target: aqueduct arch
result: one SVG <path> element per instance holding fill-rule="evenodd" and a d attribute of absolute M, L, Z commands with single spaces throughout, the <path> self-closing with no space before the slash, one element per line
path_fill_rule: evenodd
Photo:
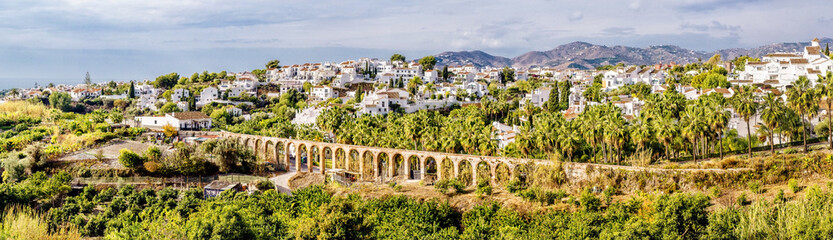
<path fill-rule="evenodd" d="M 436 152 L 383 148 L 311 141 L 223 132 L 210 132 L 220 137 L 234 139 L 245 146 L 252 148 L 257 156 L 265 160 L 275 162 L 288 170 L 312 172 L 315 167 L 320 173 L 325 174 L 328 169 L 343 169 L 361 174 L 361 179 L 368 181 L 375 181 L 379 179 L 390 180 L 395 177 L 400 177 L 407 180 L 421 180 L 427 177 L 438 179 L 449 179 L 461 177 L 461 169 L 471 184 L 476 184 L 478 177 L 482 179 L 488 178 L 493 183 L 503 184 L 516 174 L 515 166 L 535 161 L 549 164 L 539 160 L 470 155 Z"/>

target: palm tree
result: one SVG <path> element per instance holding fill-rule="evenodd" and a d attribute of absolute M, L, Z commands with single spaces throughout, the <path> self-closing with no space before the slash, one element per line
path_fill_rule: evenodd
<path fill-rule="evenodd" d="M 788 100 L 790 107 L 794 109 L 801 117 L 803 134 L 803 144 L 805 153 L 809 151 L 807 144 L 807 133 L 806 118 L 815 115 L 818 110 L 818 104 L 816 96 L 816 91 L 810 88 L 810 81 L 804 76 L 800 76 L 799 79 L 794 82 L 794 86 L 788 90 Z"/>
<path fill-rule="evenodd" d="M 703 113 L 702 109 L 696 104 L 689 104 L 686 108 L 681 114 L 680 124 L 681 126 L 681 133 L 684 138 L 688 139 L 691 144 L 692 144 L 691 153 L 694 161 L 697 162 L 697 140 L 702 134 L 705 127 L 703 123 Z"/>
<path fill-rule="evenodd" d="M 657 118 L 653 122 L 655 135 L 658 141 L 664 146 L 666 159 L 670 159 L 670 154 L 669 150 L 670 146 L 673 142 L 674 136 L 678 134 L 677 129 L 678 126 L 670 116 L 665 116 Z"/>
<path fill-rule="evenodd" d="M 652 135 L 651 130 L 652 130 L 650 122 L 648 116 L 643 114 L 637 121 L 635 121 L 630 133 L 632 139 L 637 145 L 637 151 L 641 151 L 645 146 L 646 143 L 651 140 Z"/>
<path fill-rule="evenodd" d="M 820 95 L 819 98 L 824 97 L 827 107 L 826 111 L 828 119 L 828 125 L 833 121 L 833 114 L 830 113 L 833 111 L 833 72 L 828 71 L 825 77 L 819 76 L 820 83 L 822 83 L 818 85 L 820 91 L 819 92 Z M 833 127 L 828 126 L 828 141 L 831 149 L 833 149 Z"/>
<path fill-rule="evenodd" d="M 573 162 L 573 155 L 574 151 L 578 149 L 580 141 L 581 140 L 579 136 L 574 130 L 572 122 L 565 124 L 563 124 L 559 130 L 560 134 L 559 139 L 561 151 L 567 154 L 570 161 Z"/>
<path fill-rule="evenodd" d="M 736 87 L 735 95 L 731 98 L 733 99 L 732 103 L 736 113 L 740 115 L 747 124 L 747 135 L 749 155 L 750 159 L 752 156 L 752 141 L 751 137 L 752 133 L 750 129 L 750 121 L 755 114 L 757 114 L 758 104 L 754 98 L 753 92 L 753 88 L 749 86 L 742 86 L 737 88 Z"/>
<path fill-rule="evenodd" d="M 709 105 L 707 115 L 709 124 L 709 128 L 714 132 L 717 137 L 719 141 L 720 149 L 720 158 L 723 159 L 723 134 L 730 118 L 730 113 L 723 108 L 722 104 L 715 101 L 711 101 Z"/>
<path fill-rule="evenodd" d="M 774 155 L 775 154 L 774 147 L 774 131 L 779 128 L 782 121 L 783 115 L 785 108 L 784 104 L 781 98 L 776 96 L 772 93 L 768 93 L 763 99 L 763 104 L 761 107 L 761 118 L 764 124 L 770 131 L 768 131 L 769 135 L 769 139 L 771 150 L 771 154 Z"/>
<path fill-rule="evenodd" d="M 597 161 L 597 146 L 599 142 L 597 141 L 599 133 L 598 129 L 600 129 L 601 125 L 600 120 L 599 122 L 598 112 L 594 111 L 586 111 L 579 117 L 580 125 L 583 127 L 581 133 L 586 142 L 590 143 L 592 150 L 593 161 Z"/>

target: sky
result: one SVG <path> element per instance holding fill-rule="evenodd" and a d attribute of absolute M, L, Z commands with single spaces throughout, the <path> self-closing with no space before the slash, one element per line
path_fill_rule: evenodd
<path fill-rule="evenodd" d="M 309 1 L 221 0 L 1 0 L 0 6 L 0 88 L 30 87 L 36 83 L 81 83 L 87 71 L 95 82 L 153 79 L 159 75 L 175 72 L 188 76 L 195 72 L 243 71 L 261 68 L 270 59 L 280 59 L 282 64 L 346 60 L 367 57 L 387 58 L 394 53 L 401 53 L 410 59 L 447 51 L 481 50 L 494 55 L 512 57 L 534 50 L 544 51 L 569 42 L 582 41 L 610 46 L 617 45 L 644 47 L 655 45 L 673 45 L 704 51 L 738 47 L 745 48 L 780 42 L 806 42 L 815 37 L 833 37 L 833 7 L 828 0 L 777 1 L 773 0 L 606 0 L 560 1 L 555 0 L 467 1 L 445 0 L 399 1 L 366 0 L 362 1 L 332 0 Z"/>

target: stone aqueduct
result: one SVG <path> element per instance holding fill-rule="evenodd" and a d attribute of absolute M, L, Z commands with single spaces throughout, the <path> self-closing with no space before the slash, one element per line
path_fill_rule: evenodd
<path fill-rule="evenodd" d="M 396 177 L 404 177 L 410 180 L 421 180 L 428 174 L 436 174 L 437 179 L 455 178 L 461 175 L 462 171 L 471 171 L 471 184 L 476 184 L 480 175 L 488 174 L 491 183 L 502 182 L 532 169 L 523 170 L 523 165 L 530 163 L 547 165 L 553 163 L 546 160 L 485 156 L 385 148 L 311 141 L 243 134 L 228 132 L 211 132 L 181 131 L 180 136 L 195 136 L 206 135 L 234 139 L 251 148 L 259 158 L 285 166 L 286 170 L 294 169 L 300 172 L 313 172 L 312 163 L 317 160 L 320 173 L 326 174 L 328 170 L 341 169 L 359 173 L 362 181 L 389 181 Z M 670 169 L 586 163 L 562 162 L 561 166 L 568 181 L 585 181 L 590 180 L 588 168 L 632 171 L 669 172 L 741 172 L 751 170 L 747 168 L 727 169 Z M 448 164 L 453 170 L 447 173 L 443 171 Z M 304 156 L 307 160 L 306 169 L 302 163 Z M 328 158 L 332 166 L 327 166 Z M 397 158 L 402 160 L 400 164 Z"/>
<path fill-rule="evenodd" d="M 413 180 L 421 180 L 427 174 L 436 174 L 437 179 L 460 176 L 462 170 L 471 171 L 471 183 L 476 184 L 480 175 L 487 174 L 493 183 L 501 177 L 496 174 L 499 170 L 504 173 L 503 177 L 510 178 L 516 174 L 515 168 L 522 164 L 533 162 L 548 164 L 550 162 L 538 160 L 484 156 L 384 148 L 332 143 L 242 134 L 227 132 L 212 132 L 208 135 L 215 135 L 219 137 L 235 139 L 246 146 L 252 148 L 258 157 L 298 171 L 313 172 L 313 168 L 309 167 L 314 162 L 318 163 L 318 171 L 323 174 L 332 169 L 343 169 L 361 174 L 361 179 L 367 181 L 386 181 L 398 176 Z M 449 163 L 453 165 L 453 172 L 443 173 L 442 167 Z M 303 158 L 307 159 L 306 170 L 302 162 Z M 372 176 L 366 176 L 365 172 L 369 173 L 372 168 Z M 369 167 L 365 159 L 371 158 Z M 443 174 L 454 174 L 452 176 L 443 176 Z"/>

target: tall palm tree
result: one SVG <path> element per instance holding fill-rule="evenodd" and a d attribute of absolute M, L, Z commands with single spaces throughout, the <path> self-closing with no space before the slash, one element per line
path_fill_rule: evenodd
<path fill-rule="evenodd" d="M 753 93 L 754 88 L 749 86 L 741 86 L 736 88 L 734 97 L 732 95 L 732 104 L 734 108 L 736 113 L 740 115 L 747 124 L 747 131 L 748 149 L 749 157 L 752 158 L 752 141 L 751 137 L 752 133 L 750 129 L 751 121 L 750 121 L 757 113 L 758 107 L 758 103 L 755 101 Z"/>
<path fill-rule="evenodd" d="M 783 118 L 784 114 L 785 107 L 783 102 L 780 97 L 776 96 L 772 93 L 769 93 L 763 97 L 763 103 L 761 107 L 761 119 L 766 127 L 769 129 L 769 139 L 771 150 L 771 154 L 774 155 L 775 154 L 774 147 L 774 134 L 775 130 L 779 128 Z"/>
<path fill-rule="evenodd" d="M 698 152 L 697 141 L 703 133 L 706 127 L 704 123 L 704 120 L 702 108 L 695 103 L 687 105 L 685 110 L 681 114 L 680 124 L 681 126 L 681 133 L 683 137 L 689 140 L 692 145 L 691 152 L 694 161 L 697 162 L 697 154 Z"/>
<path fill-rule="evenodd" d="M 795 110 L 801 117 L 803 134 L 803 144 L 805 153 L 809 151 L 807 144 L 807 133 L 806 118 L 813 116 L 818 112 L 818 105 L 816 91 L 810 87 L 810 81 L 804 76 L 800 76 L 799 79 L 794 82 L 794 86 L 788 90 L 788 98 L 789 106 Z"/>
<path fill-rule="evenodd" d="M 719 141 L 720 153 L 720 158 L 723 159 L 723 134 L 728 124 L 730 117 L 730 113 L 723 108 L 723 105 L 716 101 L 710 101 L 707 114 L 709 124 L 709 128 L 714 132 Z"/>
<path fill-rule="evenodd" d="M 653 121 L 655 135 L 658 141 L 664 146 L 666 159 L 670 159 L 671 157 L 669 149 L 673 141 L 674 136 L 678 134 L 677 130 L 678 125 L 674 121 L 672 117 L 668 116 L 662 116 Z"/>
<path fill-rule="evenodd" d="M 824 97 L 827 107 L 827 111 L 828 124 L 830 125 L 831 122 L 833 122 L 833 114 L 830 112 L 833 111 L 833 72 L 829 71 L 825 76 L 819 76 L 820 83 L 818 86 L 820 91 L 819 92 L 820 95 L 819 98 Z M 833 127 L 828 126 L 828 140 L 830 148 L 833 149 Z"/>
<path fill-rule="evenodd" d="M 648 141 L 649 142 L 653 134 L 652 134 L 651 130 L 652 130 L 650 121 L 647 115 L 641 115 L 633 124 L 630 132 L 631 138 L 637 145 L 637 151 L 642 151 Z"/>
<path fill-rule="evenodd" d="M 562 124 L 559 130 L 560 134 L 559 139 L 560 150 L 568 155 L 569 160 L 572 162 L 573 160 L 573 154 L 579 147 L 580 141 L 581 139 L 575 130 L 572 123 Z"/>
<path fill-rule="evenodd" d="M 591 145 L 592 151 L 593 161 L 597 161 L 597 150 L 599 130 L 601 126 L 601 121 L 599 121 L 598 112 L 596 111 L 586 111 L 576 120 L 579 120 L 582 127 L 581 133 L 583 138 Z"/>

